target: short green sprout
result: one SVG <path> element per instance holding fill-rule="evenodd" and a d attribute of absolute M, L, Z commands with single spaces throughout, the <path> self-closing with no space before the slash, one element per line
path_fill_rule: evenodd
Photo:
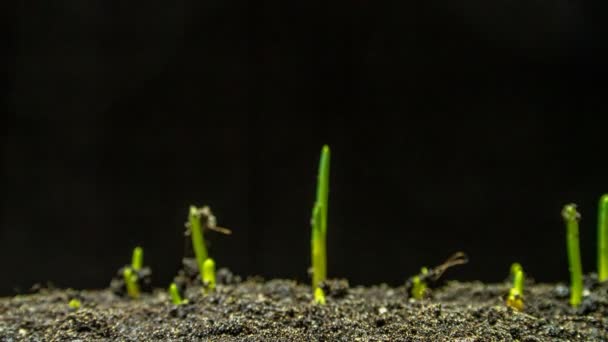
<path fill-rule="evenodd" d="M 204 240 L 203 231 L 201 223 L 202 210 L 203 208 L 200 209 L 194 206 L 190 206 L 189 213 L 189 227 L 190 229 L 193 247 L 202 282 L 206 282 L 203 276 L 203 265 L 205 261 L 208 257 L 208 252 Z"/>
<path fill-rule="evenodd" d="M 597 235 L 598 243 L 597 259 L 598 265 L 598 280 L 601 282 L 608 281 L 608 194 L 604 194 L 600 199 L 598 209 L 598 237 Z"/>
<path fill-rule="evenodd" d="M 125 285 L 127 292 L 130 297 L 135 299 L 139 297 L 140 293 L 140 289 L 138 283 L 139 280 L 138 273 L 142 268 L 143 264 L 143 249 L 139 246 L 133 249 L 132 255 L 131 264 L 130 266 L 125 266 L 123 270 L 123 276 Z"/>
<path fill-rule="evenodd" d="M 513 263 L 511 267 L 511 275 L 513 283 L 506 301 L 507 306 L 508 306 L 519 311 L 522 311 L 524 307 L 523 293 L 524 283 L 524 274 L 523 269 L 519 263 Z"/>
<path fill-rule="evenodd" d="M 70 300 L 68 304 L 69 308 L 73 310 L 78 310 L 81 306 L 81 301 L 75 298 L 74 298 Z"/>
<path fill-rule="evenodd" d="M 562 215 L 565 221 L 567 230 L 567 248 L 569 263 L 569 268 L 571 277 L 570 292 L 570 304 L 575 307 L 581 304 L 583 291 L 583 274 L 580 254 L 579 237 L 579 227 L 578 220 L 580 219 L 580 215 L 576 209 L 576 204 L 569 204 L 564 206 L 562 211 Z"/>
<path fill-rule="evenodd" d="M 312 272 L 312 287 L 315 292 L 315 297 L 321 283 L 326 279 L 327 271 L 326 240 L 327 222 L 329 186 L 330 164 L 330 150 L 328 146 L 324 145 L 321 153 L 318 172 L 316 199 L 313 209 L 311 223 L 312 227 L 311 246 Z"/>
<path fill-rule="evenodd" d="M 326 300 L 324 292 L 321 287 L 317 287 L 314 292 L 314 299 L 315 303 L 322 305 L 326 304 Z"/>
<path fill-rule="evenodd" d="M 208 258 L 203 262 L 202 275 L 203 283 L 207 290 L 214 290 L 216 285 L 216 281 L 215 264 L 214 260 L 212 258 Z"/>
<path fill-rule="evenodd" d="M 171 283 L 168 290 L 172 301 L 174 305 L 181 305 L 185 304 L 189 301 L 185 299 L 184 299 L 180 296 L 178 288 L 176 284 L 175 283 Z"/>
<path fill-rule="evenodd" d="M 123 274 L 124 280 L 128 295 L 132 298 L 135 299 L 139 298 L 140 292 L 139 286 L 137 282 L 138 279 L 136 274 L 131 267 L 125 267 L 123 271 Z"/>
<path fill-rule="evenodd" d="M 426 276 L 429 272 L 427 267 L 422 267 L 420 275 L 417 275 L 412 278 L 412 283 L 411 294 L 414 299 L 419 300 L 423 299 L 427 291 L 428 287 L 427 283 L 421 278 Z"/>
<path fill-rule="evenodd" d="M 133 249 L 132 258 L 131 268 L 135 271 L 140 271 L 143 265 L 143 249 L 139 246 Z"/>

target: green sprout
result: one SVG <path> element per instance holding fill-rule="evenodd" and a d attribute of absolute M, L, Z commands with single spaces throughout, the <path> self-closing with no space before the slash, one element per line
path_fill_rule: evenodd
<path fill-rule="evenodd" d="M 142 269 L 143 263 L 143 249 L 139 246 L 133 249 L 132 256 L 131 266 L 126 266 L 123 270 L 123 276 L 127 292 L 130 297 L 135 299 L 139 297 L 140 293 L 140 289 L 138 283 L 139 278 L 137 273 Z"/>
<path fill-rule="evenodd" d="M 428 268 L 422 266 L 420 275 L 417 275 L 412 278 L 412 284 L 411 293 L 412 297 L 418 300 L 423 299 L 427 291 L 428 287 L 427 283 L 423 279 L 429 273 Z"/>
<path fill-rule="evenodd" d="M 506 302 L 507 306 L 508 306 L 519 311 L 522 311 L 524 307 L 523 295 L 524 281 L 524 274 L 523 269 L 519 263 L 513 263 L 511 267 L 511 276 L 513 280 L 513 284 L 509 292 Z"/>
<path fill-rule="evenodd" d="M 78 310 L 81 306 L 81 301 L 75 298 L 74 298 L 70 300 L 68 304 L 69 308 L 73 310 Z"/>
<path fill-rule="evenodd" d="M 214 289 L 216 284 L 215 277 L 215 264 L 213 260 L 209 258 L 204 239 L 203 230 L 206 229 L 212 230 L 227 235 L 231 235 L 231 230 L 227 228 L 221 227 L 216 225 L 216 219 L 208 206 L 198 208 L 194 206 L 190 206 L 189 215 L 187 226 L 189 228 L 197 264 L 203 286 L 210 290 Z"/>
<path fill-rule="evenodd" d="M 193 247 L 202 282 L 204 283 L 205 281 L 203 274 L 203 266 L 205 261 L 208 257 L 208 252 L 204 241 L 202 225 L 201 224 L 202 208 L 200 209 L 194 206 L 190 206 L 189 217 L 189 227 L 190 229 Z"/>
<path fill-rule="evenodd" d="M 316 200 L 313 209 L 311 222 L 312 228 L 311 247 L 312 269 L 312 287 L 315 294 L 315 298 L 317 298 L 317 293 L 323 293 L 317 290 L 322 282 L 326 279 L 327 269 L 326 242 L 328 204 L 329 186 L 330 164 L 330 150 L 328 146 L 324 145 L 321 152 L 318 173 Z"/>
<path fill-rule="evenodd" d="M 315 303 L 323 305 L 326 303 L 326 300 L 324 292 L 321 287 L 317 287 L 314 292 L 314 299 Z"/>
<path fill-rule="evenodd" d="M 212 258 L 207 258 L 203 264 L 202 273 L 202 277 L 204 286 L 209 290 L 211 291 L 215 289 L 216 284 L 215 263 Z"/>
<path fill-rule="evenodd" d="M 136 274 L 131 267 L 125 267 L 123 273 L 124 280 L 128 295 L 132 298 L 135 299 L 139 298 L 140 292 L 139 286 L 137 282 L 138 279 Z"/>
<path fill-rule="evenodd" d="M 510 275 L 511 279 L 514 279 L 515 275 L 519 269 L 523 271 L 523 267 L 519 263 L 515 262 L 516 263 L 512 263 L 510 270 Z"/>
<path fill-rule="evenodd" d="M 143 249 L 139 246 L 133 249 L 132 258 L 131 268 L 135 271 L 140 271 L 143 265 Z"/>
<path fill-rule="evenodd" d="M 600 199 L 599 203 L 598 212 L 598 253 L 597 257 L 598 267 L 598 280 L 601 282 L 608 281 L 608 194 L 604 194 Z"/>
<path fill-rule="evenodd" d="M 178 305 L 188 304 L 188 300 L 184 299 L 180 296 L 178 288 L 176 284 L 175 283 L 171 283 L 169 287 L 169 293 L 172 300 L 173 304 Z"/>
<path fill-rule="evenodd" d="M 580 253 L 579 238 L 579 226 L 578 221 L 581 215 L 577 212 L 575 204 L 569 204 L 564 206 L 562 211 L 562 215 L 566 223 L 567 231 L 567 248 L 569 263 L 569 268 L 571 277 L 570 292 L 570 305 L 575 307 L 581 304 L 583 289 L 583 276 Z"/>
<path fill-rule="evenodd" d="M 406 292 L 410 294 L 411 298 L 419 300 L 430 296 L 430 285 L 436 284 L 447 269 L 459 265 L 466 264 L 468 261 L 468 257 L 462 252 L 456 252 L 447 259 L 441 264 L 432 268 L 422 267 L 419 273 L 407 279 L 405 286 L 406 288 Z"/>

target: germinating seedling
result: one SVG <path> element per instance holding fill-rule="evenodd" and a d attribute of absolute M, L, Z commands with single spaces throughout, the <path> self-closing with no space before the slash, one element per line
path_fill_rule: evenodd
<path fill-rule="evenodd" d="M 140 291 L 139 286 L 137 282 L 138 279 L 136 274 L 131 267 L 127 267 L 123 270 L 123 274 L 125 285 L 127 290 L 127 294 L 132 298 L 135 299 L 139 298 L 140 294 Z"/>
<path fill-rule="evenodd" d="M 451 256 L 441 264 L 433 268 L 422 267 L 420 273 L 408 279 L 406 283 L 406 288 L 408 292 L 413 298 L 418 300 L 422 299 L 427 295 L 429 287 L 429 283 L 436 283 L 447 269 L 454 266 L 464 264 L 468 262 L 468 257 L 462 252 L 457 252 Z"/>
<path fill-rule="evenodd" d="M 136 271 L 140 271 L 143 265 L 143 250 L 142 248 L 138 246 L 139 247 L 134 248 L 132 255 L 132 261 L 131 265 L 132 269 Z"/>
<path fill-rule="evenodd" d="M 124 268 L 123 272 L 123 276 L 127 293 L 130 297 L 135 299 L 139 298 L 140 292 L 139 283 L 138 285 L 139 278 L 137 272 L 139 272 L 143 265 L 143 249 L 139 246 L 133 249 L 131 265 Z"/>
<path fill-rule="evenodd" d="M 190 206 L 187 227 L 189 228 L 197 264 L 200 273 L 202 284 L 206 283 L 204 268 L 205 270 L 205 262 L 209 257 L 204 238 L 204 230 L 214 230 L 227 235 L 232 234 L 229 229 L 217 226 L 215 217 L 208 206 L 205 206 L 201 208 L 197 208 L 196 206 Z"/>
<path fill-rule="evenodd" d="M 174 305 L 181 305 L 186 304 L 189 302 L 187 300 L 183 299 L 179 293 L 178 287 L 175 283 L 171 283 L 168 290 L 172 301 Z"/>
<path fill-rule="evenodd" d="M 312 286 L 315 296 L 315 301 L 322 304 L 325 300 L 323 293 L 319 286 L 326 279 L 327 271 L 326 240 L 328 205 L 329 185 L 330 167 L 330 149 L 326 144 L 322 149 L 320 159 L 318 173 L 316 199 L 313 208 L 311 223 L 312 225 L 311 248 L 312 270 Z"/>
<path fill-rule="evenodd" d="M 201 280 L 204 282 L 202 275 L 203 265 L 208 256 L 207 249 L 204 240 L 203 231 L 201 223 L 201 218 L 204 212 L 203 211 L 204 207 L 200 209 L 194 206 L 190 206 L 189 217 L 189 227 L 194 251 L 198 267 L 201 274 Z"/>
<path fill-rule="evenodd" d="M 207 258 L 203 264 L 202 273 L 203 284 L 207 290 L 211 291 L 215 289 L 216 283 L 215 263 L 212 258 Z"/>
<path fill-rule="evenodd" d="M 583 291 L 583 274 L 581 262 L 579 240 L 579 223 L 580 215 L 576 209 L 576 204 L 569 204 L 564 206 L 562 211 L 562 215 L 565 221 L 567 230 L 567 248 L 569 263 L 569 269 L 571 277 L 570 290 L 570 304 L 575 307 L 581 304 Z"/>
<path fill-rule="evenodd" d="M 428 268 L 422 266 L 420 274 L 413 277 L 412 282 L 411 295 L 414 299 L 419 300 L 423 299 L 427 291 L 428 286 L 425 280 L 428 276 L 429 273 Z"/>
<path fill-rule="evenodd" d="M 598 281 L 603 282 L 608 281 L 608 194 L 604 194 L 600 199 L 598 209 L 598 231 L 597 235 L 598 243 L 597 259 L 598 267 Z"/>
<path fill-rule="evenodd" d="M 523 294 L 524 280 L 524 276 L 523 269 L 519 263 L 514 263 L 511 267 L 511 276 L 513 283 L 506 301 L 506 304 L 510 307 L 519 311 L 522 311 L 524 307 Z"/>

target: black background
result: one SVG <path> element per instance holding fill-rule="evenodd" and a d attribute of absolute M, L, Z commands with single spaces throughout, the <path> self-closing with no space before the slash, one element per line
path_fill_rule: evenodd
<path fill-rule="evenodd" d="M 568 281 L 564 229 L 559 212 L 564 203 L 577 202 L 583 215 L 581 239 L 585 271 L 595 270 L 596 201 L 608 188 L 606 76 L 605 30 L 600 25 L 606 5 L 568 1 L 417 1 L 402 3 L 300 1 L 290 2 L 200 1 L 149 3 L 72 0 L 19 5 L 11 27 L 8 100 L 10 109 L 1 124 L 1 139 L 0 295 L 27 290 L 33 283 L 49 281 L 61 287 L 98 288 L 106 286 L 118 267 L 129 262 L 131 249 L 139 243 L 145 248 L 145 263 L 153 267 L 156 286 L 166 286 L 177 270 L 183 250 L 183 226 L 189 204 L 210 204 L 221 224 L 234 230 L 232 237 L 209 233 L 210 252 L 218 264 L 245 276 L 286 277 L 307 281 L 310 241 L 309 215 L 313 203 L 318 154 L 324 142 L 333 148 L 328 240 L 330 276 L 349 278 L 352 284 L 401 283 L 423 265 L 434 266 L 459 249 L 470 254 L 470 264 L 447 273 L 448 278 L 502 281 L 511 262 L 520 261 L 531 276 L 542 281 Z"/>

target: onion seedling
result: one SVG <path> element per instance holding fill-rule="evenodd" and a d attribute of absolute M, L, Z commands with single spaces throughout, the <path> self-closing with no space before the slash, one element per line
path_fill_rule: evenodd
<path fill-rule="evenodd" d="M 570 305 L 576 307 L 581 304 L 583 291 L 583 274 L 580 254 L 579 237 L 579 223 L 580 215 L 576 209 L 576 204 L 568 204 L 563 207 L 562 214 L 565 221 L 567 230 L 567 248 L 569 263 L 569 269 L 571 278 L 570 289 Z"/>
<path fill-rule="evenodd" d="M 143 265 L 143 250 L 142 248 L 138 246 L 139 247 L 134 248 L 132 255 L 132 261 L 131 266 L 134 271 L 140 271 Z"/>
<path fill-rule="evenodd" d="M 600 199 L 598 209 L 598 237 L 597 235 L 598 243 L 597 259 L 598 267 L 598 281 L 603 282 L 608 281 L 608 194 L 604 194 Z"/>
<path fill-rule="evenodd" d="M 417 275 L 412 278 L 411 294 L 414 299 L 419 300 L 423 299 L 427 291 L 428 287 L 427 282 L 423 280 L 428 274 L 428 268 L 422 266 L 421 270 L 420 275 Z"/>
<path fill-rule="evenodd" d="M 322 282 L 326 279 L 327 271 L 326 240 L 327 222 L 329 186 L 330 166 L 330 150 L 328 146 L 324 145 L 321 152 L 318 173 L 316 199 L 313 209 L 311 222 L 312 228 L 311 244 L 312 278 L 312 288 L 314 292 L 316 301 L 320 303 L 325 301 L 318 298 L 317 293 L 323 293 L 317 290 Z"/>
<path fill-rule="evenodd" d="M 227 235 L 231 234 L 231 230 L 217 226 L 215 217 L 208 206 L 198 208 L 190 205 L 188 223 L 185 225 L 188 227 L 191 236 L 193 249 L 195 254 L 196 260 L 202 283 L 204 284 L 208 283 L 210 278 L 206 278 L 205 273 L 205 261 L 209 259 L 209 258 L 204 238 L 204 230 L 214 230 Z M 215 264 L 213 264 L 213 286 L 215 286 Z"/>
<path fill-rule="evenodd" d="M 519 311 L 522 311 L 524 307 L 523 294 L 524 280 L 524 276 L 523 269 L 519 263 L 513 263 L 511 267 L 511 276 L 513 283 L 506 301 L 507 306 Z"/>
<path fill-rule="evenodd" d="M 140 294 L 140 291 L 139 286 L 137 282 L 138 279 L 136 274 L 131 267 L 127 267 L 123 269 L 123 274 L 125 285 L 127 290 L 127 294 L 132 298 L 135 299 L 139 298 Z"/>
<path fill-rule="evenodd" d="M 176 284 L 175 283 L 171 283 L 168 290 L 173 304 L 178 305 L 186 304 L 188 301 L 184 299 L 180 296 L 178 288 Z"/>
<path fill-rule="evenodd" d="M 429 284 L 436 284 L 446 270 L 451 267 L 464 264 L 468 262 L 468 257 L 462 252 L 457 252 L 451 256 L 441 264 L 433 268 L 422 267 L 420 273 L 411 277 L 407 280 L 405 285 L 407 293 L 411 294 L 411 297 L 417 300 L 421 300 L 429 295 Z"/>
<path fill-rule="evenodd" d="M 197 263 L 201 275 L 201 279 L 204 283 L 204 279 L 202 275 L 203 265 L 205 261 L 208 257 L 208 252 L 204 240 L 203 231 L 201 223 L 201 219 L 203 212 L 204 207 L 200 209 L 194 206 L 190 206 L 189 215 L 189 227 L 191 235 L 193 247 Z"/>
<path fill-rule="evenodd" d="M 132 255 L 131 264 L 130 266 L 125 266 L 122 272 L 122 274 L 127 292 L 130 297 L 135 299 L 139 297 L 140 293 L 140 288 L 138 283 L 139 279 L 138 273 L 142 270 L 143 262 L 143 249 L 139 246 L 133 249 Z"/>
<path fill-rule="evenodd" d="M 212 258 L 207 258 L 203 264 L 202 273 L 203 284 L 207 290 L 211 291 L 215 289 L 216 283 L 215 263 Z"/>

